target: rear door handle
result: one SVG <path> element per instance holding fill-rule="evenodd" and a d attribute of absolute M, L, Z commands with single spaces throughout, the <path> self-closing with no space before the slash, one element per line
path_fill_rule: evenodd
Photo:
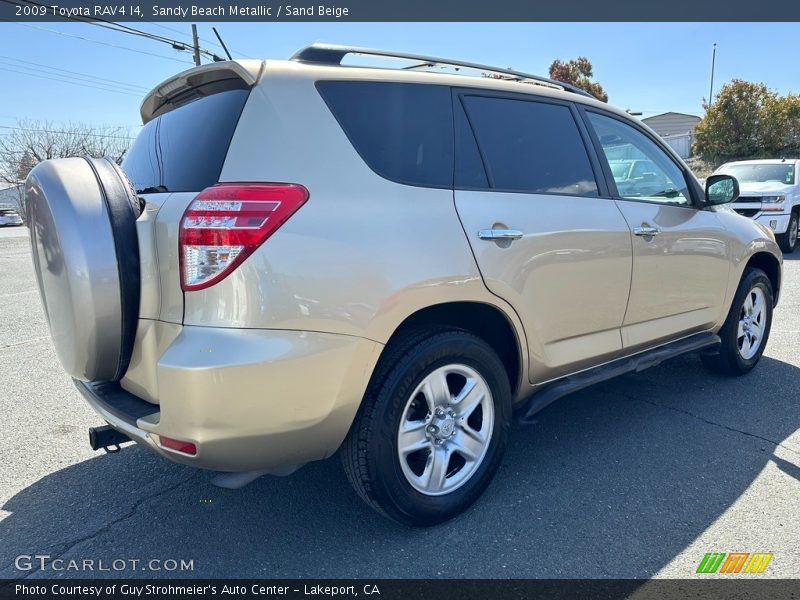
<path fill-rule="evenodd" d="M 633 230 L 634 235 L 648 237 L 657 235 L 660 233 L 660 229 L 658 227 L 644 226 L 636 227 Z"/>
<path fill-rule="evenodd" d="M 523 238 L 523 232 L 518 230 L 510 229 L 483 229 L 478 231 L 478 237 L 483 240 L 489 240 L 493 241 L 504 240 L 517 240 Z"/>

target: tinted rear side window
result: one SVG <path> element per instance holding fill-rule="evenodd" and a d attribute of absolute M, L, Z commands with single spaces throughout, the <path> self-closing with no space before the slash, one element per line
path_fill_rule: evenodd
<path fill-rule="evenodd" d="M 344 81 L 319 81 L 316 86 L 355 149 L 370 168 L 383 177 L 405 184 L 434 187 L 453 187 L 453 121 L 450 89 L 444 86 L 382 82 Z"/>
<path fill-rule="evenodd" d="M 488 172 L 490 186 L 500 190 L 597 196 L 598 188 L 587 151 L 572 113 L 568 106 L 533 101 L 475 96 L 464 96 L 463 101 Z"/>
<path fill-rule="evenodd" d="M 455 161 L 455 187 L 465 189 L 484 189 L 489 187 L 483 162 L 475 138 L 474 134 L 460 101 L 456 99 L 454 107 L 455 141 L 456 154 Z"/>
<path fill-rule="evenodd" d="M 218 182 L 224 161 L 239 118 L 249 94 L 247 89 L 234 89 L 213 94 L 191 102 L 164 114 L 147 123 L 137 137 L 123 162 L 122 166 L 139 193 L 146 191 L 200 191 Z"/>

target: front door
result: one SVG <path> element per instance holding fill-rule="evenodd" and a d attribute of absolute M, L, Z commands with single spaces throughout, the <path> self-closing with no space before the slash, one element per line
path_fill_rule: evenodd
<path fill-rule="evenodd" d="M 497 95 L 463 90 L 454 94 L 456 126 L 456 207 L 482 275 L 489 289 L 512 305 L 523 323 L 530 351 L 531 379 L 537 382 L 557 377 L 617 356 L 622 350 L 620 331 L 628 298 L 632 261 L 629 229 L 616 203 L 605 194 L 604 184 L 596 175 L 600 163 L 588 153 L 585 144 L 590 143 L 576 110 L 567 103 L 533 99 L 529 96 Z"/>
<path fill-rule="evenodd" d="M 630 298 L 622 329 L 622 339 L 625 350 L 634 350 L 671 338 L 705 330 L 713 326 L 722 315 L 730 271 L 730 241 L 715 212 L 700 209 L 693 199 L 683 171 L 671 157 L 643 131 L 611 115 L 586 110 L 587 120 L 594 132 L 616 188 L 616 201 L 632 232 L 633 268 Z"/>

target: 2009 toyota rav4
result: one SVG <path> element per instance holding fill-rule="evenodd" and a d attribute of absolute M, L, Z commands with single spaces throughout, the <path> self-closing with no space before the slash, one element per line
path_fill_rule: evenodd
<path fill-rule="evenodd" d="M 531 75 L 426 57 L 393 55 L 413 62 L 408 70 L 340 65 L 354 49 L 316 45 L 285 61 L 221 62 L 186 71 L 156 87 L 141 104 L 143 127 L 121 168 L 107 161 L 76 158 L 41 163 L 28 178 L 26 205 L 38 282 L 58 357 L 90 404 L 109 425 L 92 431 L 93 447 L 107 447 L 129 438 L 176 462 L 221 471 L 220 484 L 236 487 L 263 473 L 283 473 L 338 452 L 354 488 L 372 507 L 401 522 L 423 525 L 444 521 L 470 506 L 487 486 L 501 461 L 513 413 L 522 422 L 560 396 L 598 381 L 695 350 L 712 370 L 738 376 L 752 369 L 765 349 L 780 285 L 783 258 L 771 231 L 723 206 L 739 193 L 735 178 L 712 175 L 704 190 L 680 159 L 640 122 L 567 86 Z M 611 166 L 624 160 L 647 163 L 648 175 L 616 185 Z M 459 66 L 459 73 L 430 72 L 447 63 Z M 470 68 L 495 77 L 464 77 Z"/>

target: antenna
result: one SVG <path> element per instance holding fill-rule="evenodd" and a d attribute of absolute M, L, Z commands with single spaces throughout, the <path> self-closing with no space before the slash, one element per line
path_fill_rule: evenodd
<path fill-rule="evenodd" d="M 218 32 L 216 28 L 217 27 L 212 27 L 212 29 L 215 35 L 219 41 L 227 56 L 229 60 L 233 60 L 233 58 L 227 47 L 224 42 L 221 36 Z"/>

